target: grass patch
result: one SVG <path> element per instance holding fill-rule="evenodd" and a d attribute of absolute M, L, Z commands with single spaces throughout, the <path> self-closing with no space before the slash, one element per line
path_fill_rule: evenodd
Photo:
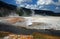
<path fill-rule="evenodd" d="M 33 39 L 60 39 L 60 36 L 53 36 L 45 34 L 39 33 L 32 33 Z M 13 33 L 7 32 L 0 31 L 0 38 L 5 37 L 3 36 L 8 36 Z M 17 35 L 17 34 L 16 33 L 16 35 Z"/>
<path fill-rule="evenodd" d="M 60 36 L 53 36 L 45 34 L 39 33 L 34 33 L 32 34 L 34 39 L 60 39 Z"/>
<path fill-rule="evenodd" d="M 8 36 L 8 35 L 12 33 L 8 32 L 0 31 L 0 37 Z"/>

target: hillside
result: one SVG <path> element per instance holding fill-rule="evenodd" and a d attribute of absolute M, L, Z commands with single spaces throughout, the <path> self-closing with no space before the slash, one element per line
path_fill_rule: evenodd
<path fill-rule="evenodd" d="M 15 5 L 9 4 L 2 1 L 0 1 L 0 9 L 2 7 L 7 8 L 12 10 L 16 9 L 17 6 Z"/>
<path fill-rule="evenodd" d="M 12 13 L 16 13 L 17 7 L 17 6 L 10 4 L 6 3 L 2 1 L 0 1 L 0 17 L 3 17 L 8 16 Z"/>
<path fill-rule="evenodd" d="M 60 16 L 60 13 L 56 13 L 52 11 L 46 10 L 38 10 L 30 9 L 22 7 L 21 6 L 20 11 L 22 11 L 22 13 L 26 13 L 28 16 L 28 12 L 30 16 L 33 12 L 34 13 L 39 15 L 43 15 L 46 16 L 44 15 L 55 16 Z"/>

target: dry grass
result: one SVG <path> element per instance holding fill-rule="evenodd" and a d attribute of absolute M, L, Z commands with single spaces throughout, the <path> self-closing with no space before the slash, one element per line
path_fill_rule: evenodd
<path fill-rule="evenodd" d="M 58 36 L 54 36 L 45 34 L 37 33 L 33 33 L 34 39 L 60 39 L 60 35 L 58 38 Z"/>
<path fill-rule="evenodd" d="M 8 36 L 8 35 L 13 33 L 8 32 L 0 31 L 0 37 Z"/>
<path fill-rule="evenodd" d="M 9 39 L 33 39 L 33 36 L 31 35 L 20 35 L 10 34 L 9 37 Z"/>
<path fill-rule="evenodd" d="M 0 33 L 0 37 L 5 37 L 5 39 L 7 35 L 8 37 L 8 39 L 33 39 L 33 36 L 31 35 L 20 35 L 14 34 L 7 32 L 5 32 L 1 31 Z"/>
<path fill-rule="evenodd" d="M 18 35 L 7 32 L 2 32 L 4 31 L 0 32 L 0 37 L 9 36 L 10 39 L 60 39 L 60 35 L 59 37 L 57 36 L 53 36 L 45 34 L 38 33 L 34 33 L 31 35 Z"/>

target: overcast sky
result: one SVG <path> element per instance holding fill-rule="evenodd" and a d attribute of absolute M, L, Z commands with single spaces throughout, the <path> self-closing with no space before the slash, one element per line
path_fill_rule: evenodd
<path fill-rule="evenodd" d="M 24 7 L 32 9 L 36 9 L 45 10 L 51 10 L 55 12 L 60 12 L 60 0 L 1 0 L 3 1 L 10 4 L 17 5 L 19 7 Z"/>

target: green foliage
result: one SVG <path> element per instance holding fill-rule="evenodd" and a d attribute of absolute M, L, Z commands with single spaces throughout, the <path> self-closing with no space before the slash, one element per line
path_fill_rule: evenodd
<path fill-rule="evenodd" d="M 21 10 L 17 10 L 17 12 L 16 13 L 20 15 L 18 16 L 22 16 L 23 15 L 23 11 Z"/>
<path fill-rule="evenodd" d="M 0 17 L 3 17 L 8 15 L 10 13 L 4 12 L 0 12 Z"/>
<path fill-rule="evenodd" d="M 27 10 L 26 13 L 29 17 L 31 13 L 31 11 L 29 10 Z"/>
<path fill-rule="evenodd" d="M 22 8 L 18 8 L 16 13 L 20 15 L 18 16 L 30 16 L 31 12 L 30 10 L 26 10 Z"/>
<path fill-rule="evenodd" d="M 2 16 L 1 12 L 0 14 L 0 18 Z"/>

